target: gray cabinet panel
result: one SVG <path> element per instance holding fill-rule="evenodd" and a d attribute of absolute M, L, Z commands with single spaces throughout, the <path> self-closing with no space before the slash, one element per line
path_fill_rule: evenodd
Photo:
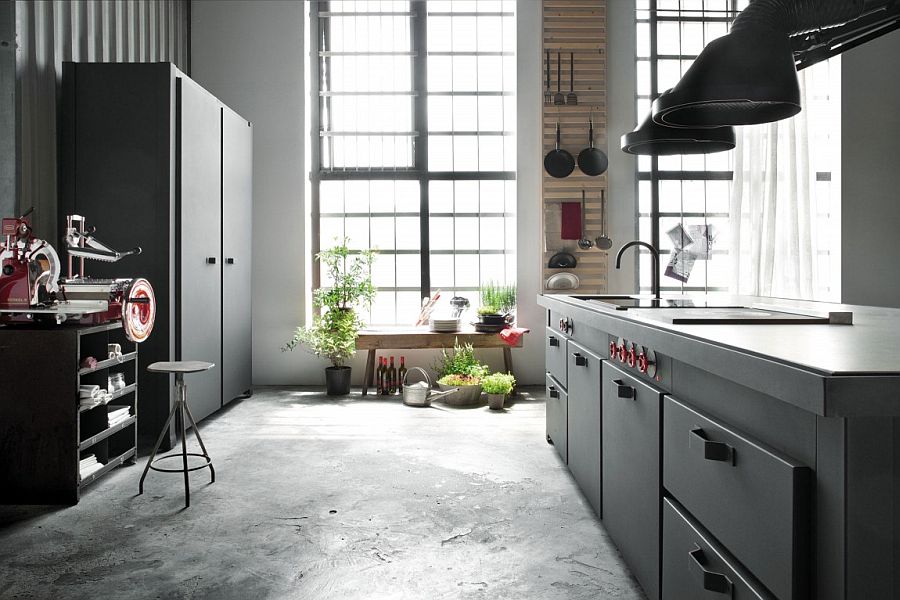
<path fill-rule="evenodd" d="M 222 314 L 222 396 L 223 404 L 250 391 L 252 375 L 251 313 L 252 175 L 252 128 L 248 122 L 228 108 L 222 107 Z"/>
<path fill-rule="evenodd" d="M 602 480 L 604 525 L 650 600 L 659 598 L 661 463 L 660 445 L 662 393 L 605 361 L 603 368 L 602 433 Z"/>
<path fill-rule="evenodd" d="M 551 376 L 547 374 L 546 381 L 547 388 L 546 413 L 546 435 L 549 443 L 551 442 L 564 463 L 568 463 L 568 437 L 567 432 L 568 424 L 567 420 L 568 410 L 568 396 L 564 388 Z"/>
<path fill-rule="evenodd" d="M 176 84 L 178 129 L 180 133 L 178 164 L 181 185 L 177 197 L 180 263 L 178 273 L 180 292 L 176 333 L 179 360 L 199 360 L 219 363 L 221 355 L 221 166 L 220 158 L 221 146 L 220 113 L 218 101 L 196 83 L 186 78 L 179 78 Z M 216 369 L 187 376 L 186 381 L 189 389 L 188 400 L 195 418 L 199 420 L 221 407 L 221 364 Z"/>
<path fill-rule="evenodd" d="M 746 567 L 781 600 L 800 600 L 808 597 L 810 552 L 809 533 L 811 522 L 811 469 L 744 437 L 670 397 L 666 397 L 664 407 L 664 487 Z"/>
<path fill-rule="evenodd" d="M 666 600 L 719 600 L 727 598 L 733 600 L 775 600 L 731 557 L 682 510 L 666 498 L 663 502 L 663 519 L 664 523 L 663 540 L 662 597 Z"/>
<path fill-rule="evenodd" d="M 567 345 L 568 355 L 567 362 L 568 384 L 568 462 L 569 468 L 582 491 L 598 515 L 602 517 L 600 465 L 601 411 L 601 360 L 596 354 L 569 340 Z"/>
<path fill-rule="evenodd" d="M 567 338 L 560 333 L 548 327 L 545 333 L 545 358 L 547 371 L 561 384 L 563 388 L 567 388 Z"/>

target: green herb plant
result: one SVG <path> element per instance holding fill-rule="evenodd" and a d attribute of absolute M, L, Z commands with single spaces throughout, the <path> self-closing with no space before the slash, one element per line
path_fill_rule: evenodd
<path fill-rule="evenodd" d="M 480 287 L 481 308 L 477 311 L 479 315 L 490 314 L 507 314 L 514 310 L 516 306 L 517 289 L 515 285 L 503 285 L 492 281 L 488 281 Z"/>
<path fill-rule="evenodd" d="M 341 243 L 318 254 L 316 258 L 326 269 L 333 286 L 316 289 L 313 294 L 313 305 L 325 311 L 315 316 L 311 327 L 298 327 L 293 336 L 281 349 L 288 352 L 303 343 L 314 355 L 330 360 L 333 366 L 340 367 L 353 356 L 359 329 L 364 325 L 356 312 L 356 308 L 369 308 L 377 291 L 371 280 L 371 269 L 375 254 L 373 249 L 352 253 L 348 246 L 349 240 L 345 237 Z"/>
<path fill-rule="evenodd" d="M 511 393 L 516 383 L 513 375 L 505 373 L 496 373 L 485 376 L 481 381 L 482 389 L 486 394 L 494 394 L 507 395 Z"/>
<path fill-rule="evenodd" d="M 478 385 L 483 377 L 490 371 L 487 366 L 480 363 L 475 356 L 474 347 L 470 344 L 459 345 L 458 340 L 455 340 L 452 352 L 442 348 L 440 360 L 432 367 L 439 375 L 438 383 L 445 385 Z"/>

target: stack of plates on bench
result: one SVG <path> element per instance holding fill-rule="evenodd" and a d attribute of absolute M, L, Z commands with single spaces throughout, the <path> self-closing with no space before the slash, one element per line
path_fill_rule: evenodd
<path fill-rule="evenodd" d="M 430 321 L 430 327 L 432 332 L 457 332 L 460 328 L 460 318 L 443 318 L 433 317 Z"/>

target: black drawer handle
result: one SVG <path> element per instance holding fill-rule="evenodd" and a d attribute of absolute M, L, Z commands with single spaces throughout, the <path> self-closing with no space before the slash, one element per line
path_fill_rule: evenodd
<path fill-rule="evenodd" d="M 710 441 L 706 436 L 705 432 L 700 427 L 690 430 L 689 447 L 700 447 L 703 451 L 703 458 L 707 460 L 725 462 L 735 465 L 735 451 L 733 447 L 721 442 Z"/>
<path fill-rule="evenodd" d="M 549 346 L 554 347 L 558 347 L 560 346 L 560 342 L 558 338 L 554 336 L 549 336 L 548 341 L 549 339 Z"/>
<path fill-rule="evenodd" d="M 549 394 L 550 398 L 559 398 L 560 394 L 558 390 L 554 386 L 550 386 L 549 389 Z"/>
<path fill-rule="evenodd" d="M 207 257 L 206 259 L 206 263 L 212 265 L 216 264 L 216 257 Z"/>
<path fill-rule="evenodd" d="M 227 263 L 225 264 L 235 264 L 235 259 L 232 257 L 228 257 L 225 262 Z"/>
<path fill-rule="evenodd" d="M 613 382 L 617 387 L 617 394 L 618 398 L 633 399 L 635 398 L 635 389 L 632 387 L 627 385 L 621 380 L 613 380 Z"/>
<path fill-rule="evenodd" d="M 582 355 L 581 354 L 576 352 L 577 353 L 573 353 L 573 357 L 575 358 L 575 362 L 576 366 L 586 366 L 587 364 L 587 358 Z"/>
<path fill-rule="evenodd" d="M 704 590 L 710 591 L 731 596 L 733 585 L 730 579 L 723 574 L 708 570 L 704 567 L 705 557 L 702 549 L 695 544 L 695 549 L 689 552 L 689 569 L 697 578 L 701 580 Z"/>

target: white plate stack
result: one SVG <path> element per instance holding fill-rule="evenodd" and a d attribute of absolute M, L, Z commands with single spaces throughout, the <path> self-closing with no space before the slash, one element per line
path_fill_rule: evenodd
<path fill-rule="evenodd" d="M 435 318 L 430 319 L 430 327 L 432 332 L 457 332 L 460 328 L 460 318 Z"/>

